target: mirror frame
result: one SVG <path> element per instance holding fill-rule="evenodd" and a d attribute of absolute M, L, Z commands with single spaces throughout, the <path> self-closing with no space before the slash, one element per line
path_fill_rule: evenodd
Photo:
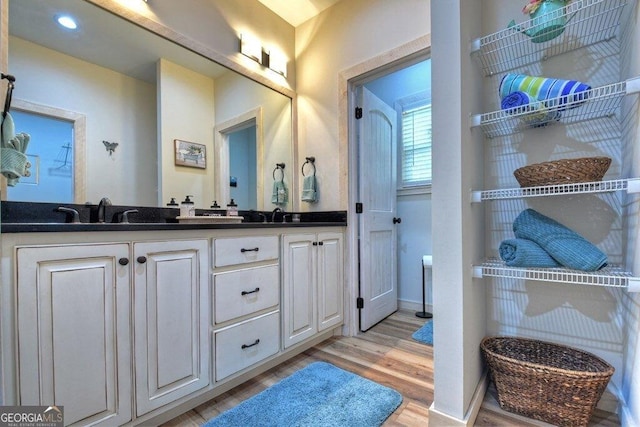
<path fill-rule="evenodd" d="M 277 92 L 291 99 L 291 153 L 294 171 L 298 171 L 298 140 L 297 117 L 297 93 L 289 87 L 278 84 L 264 75 L 249 69 L 230 58 L 166 26 L 137 13 L 121 4 L 116 0 L 84 0 L 102 9 L 183 47 L 244 76 Z M 8 69 L 8 41 L 9 37 L 8 8 L 8 0 L 0 0 L 0 67 L 2 71 Z M 0 177 L 0 192 L 6 199 L 6 181 L 5 177 Z M 291 185 L 292 194 L 298 194 L 298 178 L 294 175 Z M 0 84 L 1 100 L 3 101 L 6 95 L 6 81 L 2 80 Z M 299 201 L 293 197 L 291 209 L 295 211 L 299 209 Z"/>

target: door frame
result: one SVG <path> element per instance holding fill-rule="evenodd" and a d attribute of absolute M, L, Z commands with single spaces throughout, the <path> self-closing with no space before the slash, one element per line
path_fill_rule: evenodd
<path fill-rule="evenodd" d="M 355 209 L 359 183 L 358 156 L 357 123 L 352 113 L 356 105 L 356 87 L 383 75 L 429 58 L 431 46 L 431 38 L 428 34 L 417 39 L 380 54 L 354 66 L 340 72 L 338 76 L 339 110 L 338 124 L 339 128 L 339 158 L 342 163 L 340 168 L 341 172 L 346 169 L 347 173 L 341 173 L 340 192 L 340 206 L 347 206 L 347 213 L 346 252 L 345 262 L 346 276 L 345 298 L 343 335 L 354 336 L 359 333 L 359 320 L 356 302 L 359 295 L 359 266 L 358 219 Z"/>

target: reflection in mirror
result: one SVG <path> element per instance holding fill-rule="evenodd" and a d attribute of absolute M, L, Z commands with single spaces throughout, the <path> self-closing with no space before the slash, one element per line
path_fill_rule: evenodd
<path fill-rule="evenodd" d="M 14 99 L 11 113 L 16 129 L 29 129 L 30 141 L 26 154 L 30 163 L 30 176 L 21 178 L 15 186 L 7 188 L 7 200 L 13 201 L 74 203 L 74 201 L 84 199 L 84 181 L 85 117 L 81 114 L 57 109 L 20 100 Z"/>
<path fill-rule="evenodd" d="M 225 175 L 223 186 L 219 180 L 222 175 L 217 169 L 221 161 L 228 163 L 229 157 L 215 159 L 214 141 L 216 124 L 225 122 L 245 112 L 259 108 L 263 109 L 264 123 L 261 130 L 265 148 L 256 160 L 256 209 L 270 209 L 270 194 L 265 194 L 263 182 L 271 172 L 260 169 L 261 164 L 292 161 L 291 99 L 273 90 L 83 0 L 31 0 L 9 2 L 9 72 L 17 78 L 14 97 L 60 110 L 78 112 L 86 117 L 86 159 L 80 165 L 76 157 L 74 175 L 87 183 L 74 196 L 74 203 L 96 202 L 108 196 L 115 205 L 164 206 L 172 196 L 179 200 L 189 193 L 195 196 L 196 207 L 206 208 L 216 199 L 224 207 L 230 195 L 229 174 Z M 205 170 L 175 165 L 173 142 L 176 138 L 206 145 L 208 158 Z M 53 17 L 62 11 L 76 15 L 79 29 L 73 32 L 56 27 Z M 103 144 L 104 140 L 118 143 L 118 149 L 109 153 Z M 239 204 L 239 209 L 250 208 Z"/>
<path fill-rule="evenodd" d="M 241 206 L 246 206 L 246 209 L 257 209 L 256 184 L 256 170 L 257 166 L 256 157 L 256 127 L 255 122 L 247 123 L 247 128 L 239 129 L 228 134 L 229 142 L 230 198 L 235 200 L 236 203 Z"/>

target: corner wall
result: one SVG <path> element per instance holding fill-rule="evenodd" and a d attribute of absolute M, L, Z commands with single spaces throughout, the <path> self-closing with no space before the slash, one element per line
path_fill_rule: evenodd
<path fill-rule="evenodd" d="M 484 258 L 484 208 L 470 204 L 470 191 L 483 185 L 484 156 L 482 135 L 469 129 L 469 114 L 482 108 L 482 79 L 471 60 L 468 44 L 471 39 L 479 35 L 482 13 L 481 2 L 464 1 L 460 2 L 434 1 L 431 6 L 432 28 L 432 64 L 433 92 L 433 229 L 441 231 L 433 234 L 433 268 L 434 330 L 434 401 L 429 413 L 429 426 L 462 425 L 473 422 L 478 403 L 473 399 L 483 373 L 479 344 L 485 333 L 485 290 L 483 280 L 472 280 L 472 265 Z"/>

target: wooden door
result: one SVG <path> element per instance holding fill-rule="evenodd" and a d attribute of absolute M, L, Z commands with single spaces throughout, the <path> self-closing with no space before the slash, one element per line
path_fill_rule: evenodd
<path fill-rule="evenodd" d="M 120 425 L 132 419 L 131 400 L 130 296 L 129 244 L 109 244 L 44 247 L 23 247 L 17 249 L 18 297 L 18 345 L 20 405 L 64 405 L 65 424 Z"/>
<path fill-rule="evenodd" d="M 394 220 L 396 216 L 396 138 L 396 115 L 395 111 L 363 87 L 360 102 L 363 117 L 359 120 L 359 165 L 360 169 L 359 184 L 359 198 L 363 205 L 363 211 L 359 218 L 360 262 L 360 295 L 363 305 L 360 311 L 360 329 L 365 331 L 397 310 L 397 233 Z"/>
<path fill-rule="evenodd" d="M 208 385 L 210 381 L 210 352 L 208 332 L 211 323 L 209 306 L 210 302 L 208 274 L 208 240 L 145 242 L 134 243 L 134 337 L 136 377 L 136 399 L 138 416 L 185 396 Z"/>

